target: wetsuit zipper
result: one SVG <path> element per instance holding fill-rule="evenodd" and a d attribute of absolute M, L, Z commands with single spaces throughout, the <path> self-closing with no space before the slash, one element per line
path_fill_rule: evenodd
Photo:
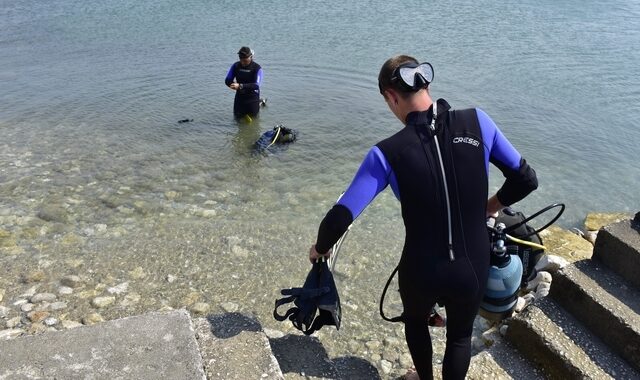
<path fill-rule="evenodd" d="M 447 210 L 448 234 L 448 250 L 450 262 L 455 260 L 452 242 L 452 234 L 451 211 L 450 202 L 447 181 L 444 167 L 441 152 L 439 145 L 437 134 L 435 132 L 435 126 L 437 114 L 437 102 L 433 102 L 433 112 L 432 121 L 430 125 L 430 128 L 434 134 L 434 139 L 443 180 L 443 185 L 445 194 Z"/>

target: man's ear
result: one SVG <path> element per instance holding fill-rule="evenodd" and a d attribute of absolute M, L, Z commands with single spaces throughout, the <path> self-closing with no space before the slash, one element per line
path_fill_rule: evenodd
<path fill-rule="evenodd" d="M 388 89 L 386 90 L 387 96 L 388 96 L 390 101 L 397 105 L 399 96 L 396 91 L 395 91 L 392 89 Z"/>

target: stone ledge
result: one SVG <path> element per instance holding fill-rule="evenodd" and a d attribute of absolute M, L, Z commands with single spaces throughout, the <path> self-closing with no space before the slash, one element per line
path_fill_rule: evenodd
<path fill-rule="evenodd" d="M 522 354 L 542 368 L 547 378 L 554 379 L 580 378 L 585 379 L 610 379 L 613 378 L 593 362 L 583 349 L 577 346 L 570 338 L 566 336 L 562 329 L 540 309 L 539 305 L 551 302 L 547 299 L 543 299 L 536 305 L 532 305 L 519 314 L 508 321 L 507 338 Z"/>
<path fill-rule="evenodd" d="M 46 378 L 67 379 L 78 378 L 111 379 L 121 378 L 134 379 L 205 379 L 201 357 L 199 352 L 189 314 L 183 310 L 164 313 L 153 313 L 110 321 L 96 325 L 32 336 L 19 337 L 12 340 L 0 341 L 0 379 L 37 379 Z"/>
<path fill-rule="evenodd" d="M 253 379 L 280 380 L 284 379 L 281 369 L 272 352 L 269 341 L 257 320 L 239 313 L 225 313 L 227 314 L 214 315 L 194 320 L 197 339 L 203 359 L 206 374 L 208 379 Z"/>
<path fill-rule="evenodd" d="M 623 279 L 604 266 L 592 260 L 586 260 L 568 266 L 554 274 L 554 279 L 550 294 L 563 307 L 601 339 L 623 358 L 640 370 L 640 304 L 640 293 L 632 287 L 626 285 Z"/>
<path fill-rule="evenodd" d="M 640 231 L 632 225 L 631 220 L 625 220 L 620 222 L 607 226 L 600 230 L 595 244 L 593 257 L 614 270 L 636 287 L 640 289 Z"/>

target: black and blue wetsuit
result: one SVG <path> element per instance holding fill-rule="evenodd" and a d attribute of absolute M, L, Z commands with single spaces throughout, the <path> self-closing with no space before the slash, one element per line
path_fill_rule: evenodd
<path fill-rule="evenodd" d="M 238 61 L 231 66 L 225 78 L 225 85 L 230 86 L 235 78 L 236 82 L 240 84 L 240 88 L 236 90 L 234 102 L 234 115 L 238 118 L 242 117 L 246 115 L 254 116 L 258 114 L 260 109 L 260 86 L 263 76 L 263 71 L 260 65 L 252 60 L 249 65 L 244 66 Z"/>
<path fill-rule="evenodd" d="M 319 229 L 316 248 L 319 253 L 326 253 L 370 202 L 389 185 L 400 202 L 406 233 L 404 246 L 398 270 L 399 289 L 404 308 L 403 313 L 407 342 L 418 372 L 422 376 L 431 374 L 431 345 L 427 323 L 427 316 L 436 302 L 445 306 L 447 314 L 447 343 L 443 368 L 444 378 L 464 378 L 470 359 L 470 339 L 474 320 L 484 293 L 488 275 L 490 251 L 486 222 L 489 161 L 497 166 L 507 178 L 497 194 L 499 202 L 506 206 L 518 202 L 537 187 L 536 174 L 505 137 L 486 113 L 479 109 L 451 110 L 446 100 L 438 100 L 436 122 L 432 125 L 433 106 L 427 111 L 410 113 L 402 130 L 377 144 L 369 151 L 348 189 L 324 218 Z"/>

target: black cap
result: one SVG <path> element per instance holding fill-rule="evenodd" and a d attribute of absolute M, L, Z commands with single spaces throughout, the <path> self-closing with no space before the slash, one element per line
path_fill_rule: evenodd
<path fill-rule="evenodd" d="M 253 55 L 253 51 L 248 47 L 244 46 L 240 48 L 240 49 L 238 52 L 239 57 L 242 58 L 247 58 L 252 56 Z"/>

